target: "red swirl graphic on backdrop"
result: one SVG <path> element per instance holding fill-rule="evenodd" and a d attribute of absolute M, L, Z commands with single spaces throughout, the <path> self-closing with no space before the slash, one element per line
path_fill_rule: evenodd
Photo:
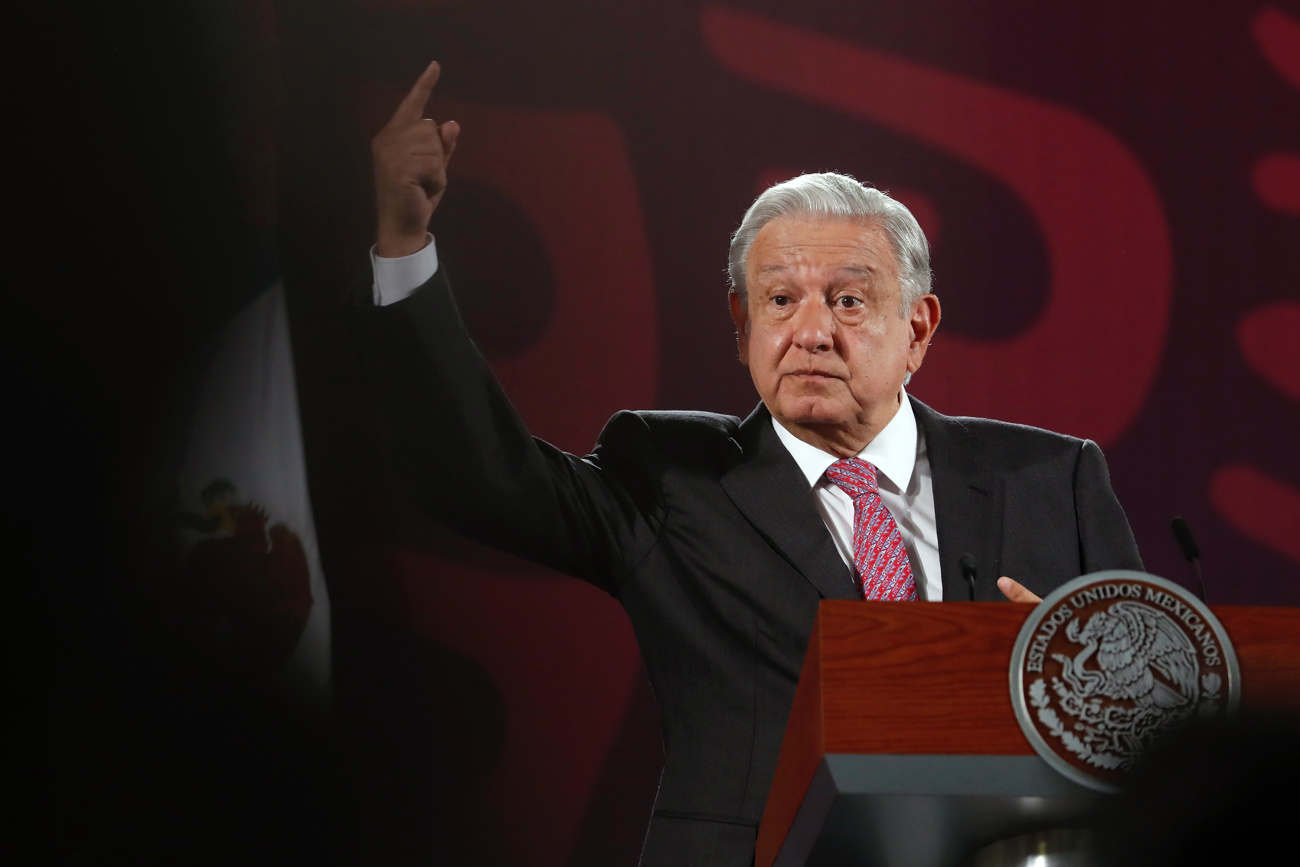
<path fill-rule="evenodd" d="M 594 111 L 546 111 L 488 107 L 443 100 L 438 114 L 458 120 L 466 132 L 453 164 L 456 175 L 482 183 L 513 202 L 545 243 L 555 278 L 554 308 L 545 333 L 523 356 L 496 360 L 492 367 L 532 434 L 574 453 L 587 453 L 607 419 L 624 407 L 654 405 L 658 371 L 657 313 L 649 249 L 635 180 L 622 137 L 609 115 Z M 483 664 L 500 690 L 510 717 L 501 761 L 478 794 L 494 815 L 510 815 L 516 863 L 561 864 L 573 846 L 592 789 L 626 711 L 640 667 L 639 652 L 623 611 L 613 599 L 575 579 L 549 580 L 534 573 L 515 576 L 445 562 L 413 552 L 401 558 L 414 620 L 444 643 Z"/>
<path fill-rule="evenodd" d="M 545 332 L 523 354 L 493 361 L 494 370 L 531 433 L 574 453 L 587 453 L 607 419 L 622 408 L 654 406 L 658 383 L 659 338 L 652 266 L 641 203 L 624 140 L 610 116 L 599 111 L 518 109 L 439 100 L 431 108 L 437 118 L 458 120 L 464 130 L 453 164 L 454 178 L 474 181 L 510 201 L 543 241 L 555 281 L 553 304 Z M 359 569 L 378 575 L 396 569 L 400 588 L 393 592 L 395 617 L 484 667 L 507 708 L 506 738 L 499 760 L 485 780 L 465 795 L 477 815 L 509 816 L 510 829 L 493 842 L 500 848 L 484 861 L 562 866 L 575 845 L 591 794 L 626 715 L 641 670 L 640 656 L 626 617 L 616 601 L 588 584 L 521 564 L 517 570 L 454 562 L 421 551 L 363 552 Z M 377 111 L 393 102 L 388 88 L 375 84 L 358 102 Z M 359 118 L 363 130 L 379 126 L 372 117 Z M 526 285 L 517 297 L 527 304 Z"/>
<path fill-rule="evenodd" d="M 1242 534 L 1296 562 L 1300 562 L 1300 490 L 1247 463 L 1231 464 L 1215 471 L 1210 483 L 1210 494 L 1215 509 Z M 1285 299 L 1250 310 L 1237 325 L 1238 344 L 1246 362 L 1256 374 L 1286 396 L 1300 401 L 1300 303 Z M 1252 34 L 1261 53 L 1281 79 L 1300 90 L 1300 23 L 1274 8 L 1265 8 L 1253 19 Z M 1300 215 L 1300 153 L 1273 153 L 1260 158 L 1254 165 L 1251 180 L 1256 195 L 1266 207 L 1285 214 Z"/>
<path fill-rule="evenodd" d="M 654 406 L 658 382 L 658 345 L 657 310 L 650 255 L 636 183 L 620 133 L 609 115 L 594 111 L 548 111 L 495 108 L 443 100 L 438 109 L 442 116 L 457 119 L 472 137 L 472 145 L 457 150 L 455 173 L 492 188 L 519 208 L 543 241 L 554 271 L 556 294 L 551 318 L 543 337 L 521 357 L 496 360 L 492 367 L 532 434 L 573 453 L 587 453 L 606 421 L 618 410 Z"/>
<path fill-rule="evenodd" d="M 1038 321 L 1019 336 L 996 342 L 940 333 L 923 372 L 914 383 L 916 393 L 946 412 L 988 416 L 1037 425 L 1111 443 L 1123 434 L 1143 405 L 1156 374 L 1164 344 L 1171 293 L 1171 245 L 1165 216 L 1155 189 L 1135 157 L 1114 134 L 1075 111 L 1031 97 L 735 9 L 711 5 L 701 15 L 706 42 L 724 68 L 745 79 L 886 127 L 955 157 L 992 176 L 1017 194 L 1042 230 L 1051 270 L 1050 297 Z"/>

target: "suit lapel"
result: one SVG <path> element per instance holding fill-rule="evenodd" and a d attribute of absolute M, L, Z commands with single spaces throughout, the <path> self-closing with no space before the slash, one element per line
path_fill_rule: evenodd
<path fill-rule="evenodd" d="M 722 487 L 737 507 L 777 551 L 813 585 L 823 597 L 835 599 L 860 599 L 849 571 L 837 552 L 832 538 L 814 504 L 806 478 L 773 429 L 770 415 L 761 404 L 742 424 L 738 433 L 743 459 L 721 478 Z"/>
<path fill-rule="evenodd" d="M 995 585 L 1000 565 L 1002 494 L 1000 480 L 984 466 L 976 439 L 962 420 L 941 415 L 912 397 L 913 408 L 924 433 L 932 477 L 944 601 L 966 601 L 969 597 L 969 589 L 961 573 L 959 562 L 962 555 L 969 553 L 975 558 L 978 569 L 976 598 L 983 600 L 1001 599 Z"/>

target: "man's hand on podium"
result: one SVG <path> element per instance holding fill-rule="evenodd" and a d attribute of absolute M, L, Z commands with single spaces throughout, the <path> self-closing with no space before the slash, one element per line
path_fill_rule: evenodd
<path fill-rule="evenodd" d="M 1042 601 L 1042 599 L 1011 578 L 1004 576 L 998 579 L 997 586 L 1011 602 L 1022 602 L 1037 603 Z"/>

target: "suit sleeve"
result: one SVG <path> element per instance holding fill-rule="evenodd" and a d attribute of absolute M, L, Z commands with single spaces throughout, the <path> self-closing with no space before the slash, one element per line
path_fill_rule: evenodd
<path fill-rule="evenodd" d="M 662 521 L 656 454 L 646 422 L 634 413 L 619 413 L 608 423 L 592 456 L 573 456 L 531 436 L 466 331 L 442 270 L 403 301 L 382 307 L 359 303 L 352 311 L 354 337 L 367 378 L 387 423 L 392 460 L 397 476 L 416 505 L 470 537 L 591 582 L 616 595 L 627 571 L 653 544 Z"/>
<path fill-rule="evenodd" d="M 1111 569 L 1128 569 L 1140 571 L 1144 569 L 1134 536 L 1123 510 L 1112 489 L 1106 462 L 1101 450 L 1094 442 L 1088 440 L 1083 442 L 1075 469 L 1074 489 L 1082 574 Z"/>

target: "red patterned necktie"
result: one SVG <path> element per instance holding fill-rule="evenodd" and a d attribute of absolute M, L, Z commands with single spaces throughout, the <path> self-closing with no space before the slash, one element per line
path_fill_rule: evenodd
<path fill-rule="evenodd" d="M 851 497 L 854 504 L 854 531 L 853 535 L 854 567 L 861 592 L 866 600 L 915 601 L 917 592 L 909 559 L 897 524 L 878 494 L 877 469 L 872 463 L 856 458 L 838 460 L 824 474 Z"/>

